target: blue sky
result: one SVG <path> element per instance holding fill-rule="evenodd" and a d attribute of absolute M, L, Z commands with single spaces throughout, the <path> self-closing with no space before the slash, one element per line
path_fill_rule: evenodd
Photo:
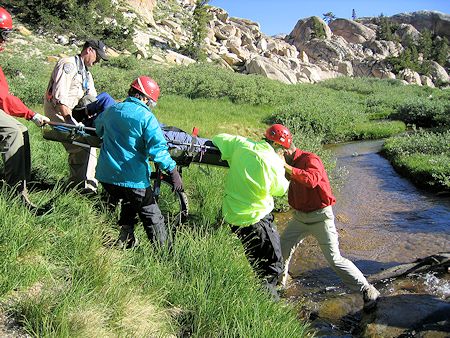
<path fill-rule="evenodd" d="M 377 16 L 382 13 L 387 16 L 405 12 L 411 12 L 421 10 L 436 10 L 450 15 L 450 0 L 425 1 L 407 0 L 361 0 L 357 1 L 349 0 L 277 0 L 210 0 L 208 4 L 225 9 L 231 16 L 249 19 L 260 23 L 262 32 L 268 35 L 274 35 L 280 33 L 290 33 L 299 19 L 315 15 L 321 17 L 323 13 L 331 11 L 336 17 L 345 18 L 351 18 L 352 13 L 352 9 L 355 9 L 357 17 L 370 16 Z"/>

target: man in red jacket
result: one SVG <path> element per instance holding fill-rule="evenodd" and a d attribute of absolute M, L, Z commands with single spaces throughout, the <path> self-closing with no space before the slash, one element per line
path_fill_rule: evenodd
<path fill-rule="evenodd" d="M 27 191 L 26 182 L 30 179 L 31 173 L 31 159 L 29 138 L 27 129 L 24 125 L 17 121 L 14 117 L 20 117 L 33 121 L 36 125 L 41 126 L 50 119 L 32 111 L 18 98 L 9 93 L 9 87 L 1 66 L 0 69 L 0 151 L 4 160 L 5 176 L 5 180 L 8 185 L 15 188 L 25 206 L 37 214 L 43 214 L 48 208 L 38 208 L 30 202 Z M 2 7 L 0 7 L 0 51 L 3 51 L 5 43 L 9 34 L 12 30 L 12 19 L 10 14 Z"/>
<path fill-rule="evenodd" d="M 337 274 L 351 290 L 362 292 L 365 310 L 374 307 L 380 294 L 376 288 L 369 283 L 358 268 L 349 260 L 341 256 L 339 248 L 338 237 L 335 225 L 332 207 L 336 200 L 332 193 L 330 184 L 322 161 L 316 154 L 300 150 L 293 145 L 291 132 L 281 124 L 276 124 L 267 129 L 265 137 L 274 143 L 274 148 L 284 155 L 286 173 L 290 180 L 288 195 L 289 204 L 295 211 L 294 216 L 281 236 L 281 244 L 283 257 L 288 260 L 284 269 L 287 273 L 290 257 L 297 246 L 308 235 L 315 237 L 328 263 Z"/>

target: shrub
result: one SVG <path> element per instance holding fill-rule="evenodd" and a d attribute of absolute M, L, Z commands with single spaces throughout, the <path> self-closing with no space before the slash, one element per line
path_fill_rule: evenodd
<path fill-rule="evenodd" d="M 324 143 L 340 141 L 347 139 L 352 135 L 353 129 L 356 123 L 364 121 L 365 117 L 362 113 L 362 107 L 356 96 L 349 93 L 336 91 L 327 89 L 317 90 L 317 86 L 303 86 L 298 90 L 294 101 L 283 105 L 276 111 L 268 122 L 285 124 L 295 133 L 301 131 L 301 132 L 315 135 L 322 135 Z"/>
<path fill-rule="evenodd" d="M 311 37 L 314 38 L 321 39 L 325 39 L 326 37 L 326 33 L 322 23 L 317 17 L 312 17 L 313 22 L 312 25 L 312 32 Z"/>
<path fill-rule="evenodd" d="M 392 163 L 396 169 L 420 186 L 436 191 L 445 190 L 450 191 L 450 155 L 450 130 L 439 133 L 421 131 L 414 134 L 390 138 L 385 142 L 382 152 Z"/>
<path fill-rule="evenodd" d="M 94 38 L 100 38 L 104 40 L 107 45 L 113 46 L 122 49 L 132 46 L 132 39 L 134 31 L 132 22 L 127 21 L 117 7 L 112 5 L 111 0 L 50 0 L 29 2 L 29 0 L 8 0 L 4 5 L 18 15 L 19 18 L 36 28 L 44 28 L 49 31 L 60 33 L 65 33 L 70 32 L 79 39 Z"/>
<path fill-rule="evenodd" d="M 449 146 L 450 142 L 450 131 L 439 133 L 421 131 L 414 134 L 409 134 L 388 139 L 383 146 L 385 152 L 392 156 L 405 155 L 409 155 L 417 153 L 432 155 L 443 155 L 445 154 L 450 155 L 450 150 Z"/>
<path fill-rule="evenodd" d="M 450 102 L 442 100 L 437 100 L 425 98 L 418 98 L 414 100 L 408 100 L 399 105 L 391 116 L 393 118 L 401 120 L 408 124 L 413 124 L 419 127 L 433 127 L 446 124 L 448 125 L 450 112 Z"/>

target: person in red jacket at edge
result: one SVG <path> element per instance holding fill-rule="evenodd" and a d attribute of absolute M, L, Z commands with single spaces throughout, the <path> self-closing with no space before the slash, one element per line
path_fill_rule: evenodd
<path fill-rule="evenodd" d="M 50 121 L 48 118 L 31 110 L 18 98 L 9 93 L 9 87 L 1 66 L 0 68 L 0 149 L 4 162 L 5 181 L 10 187 L 14 188 L 24 205 L 31 211 L 39 215 L 48 211 L 48 206 L 40 208 L 36 207 L 29 199 L 26 184 L 31 175 L 31 159 L 29 137 L 27 128 L 13 117 L 21 117 L 34 122 L 37 126 L 41 126 L 45 123 Z M 13 27 L 12 19 L 10 13 L 2 7 L 0 7 L 0 52 L 4 50 L 6 40 Z"/>
<path fill-rule="evenodd" d="M 327 262 L 347 286 L 353 291 L 361 292 L 364 300 L 364 309 L 368 310 L 374 307 L 380 294 L 378 290 L 368 282 L 359 269 L 349 260 L 341 256 L 339 248 L 338 236 L 334 221 L 334 216 L 332 208 L 336 200 L 332 193 L 328 177 L 320 157 L 313 153 L 296 148 L 292 141 L 292 135 L 286 127 L 280 124 L 275 124 L 267 129 L 265 137 L 272 142 L 274 148 L 280 156 L 285 159 L 285 170 L 290 183 L 288 193 L 288 200 L 290 205 L 294 210 L 294 215 L 281 236 L 281 243 L 282 255 L 286 259 L 285 270 L 285 280 L 287 276 L 291 256 L 303 239 L 309 235 L 315 237 Z"/>

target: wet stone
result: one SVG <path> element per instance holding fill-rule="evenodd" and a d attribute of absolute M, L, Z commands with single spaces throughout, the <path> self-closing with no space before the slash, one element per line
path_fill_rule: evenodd
<path fill-rule="evenodd" d="M 362 337 L 398 337 L 402 335 L 406 337 L 430 337 L 431 331 L 439 337 L 443 334 L 448 337 L 448 321 L 450 317 L 450 304 L 447 302 L 434 296 L 426 294 L 402 294 L 399 295 L 381 298 L 376 309 L 372 312 L 367 314 L 363 314 L 360 326 L 362 329 Z"/>

